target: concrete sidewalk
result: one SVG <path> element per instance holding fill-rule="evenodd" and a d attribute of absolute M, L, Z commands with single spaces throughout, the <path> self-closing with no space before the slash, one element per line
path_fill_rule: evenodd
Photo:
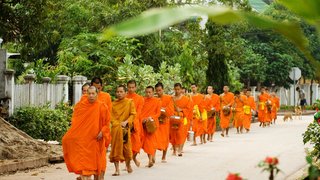
<path fill-rule="evenodd" d="M 295 120 L 287 122 L 283 122 L 280 115 L 277 124 L 270 127 L 260 128 L 258 123 L 253 123 L 250 133 L 244 134 L 235 134 L 236 129 L 231 129 L 230 137 L 223 139 L 218 131 L 215 135 L 215 141 L 204 145 L 192 146 L 189 141 L 185 146 L 185 152 L 183 157 L 172 156 L 169 152 L 167 163 L 161 163 L 157 161 L 154 167 L 150 168 L 143 167 L 147 164 L 147 155 L 142 151 L 139 157 L 141 161 L 142 167 L 138 168 L 133 165 L 134 171 L 131 175 L 123 171 L 119 177 L 112 177 L 111 175 L 114 171 L 114 165 L 109 162 L 106 174 L 105 179 L 138 180 L 175 180 L 179 179 L 188 180 L 206 180 L 211 179 L 216 180 L 225 179 L 229 172 L 240 173 L 243 178 L 255 180 L 268 179 L 267 172 L 261 173 L 261 169 L 256 165 L 267 156 L 275 156 L 279 158 L 279 167 L 282 171 L 276 177 L 276 179 L 298 179 L 300 175 L 297 172 L 306 165 L 305 158 L 305 150 L 306 146 L 303 145 L 302 134 L 310 122 L 312 122 L 313 116 L 303 116 L 303 120 Z M 0 176 L 0 179 L 7 180 L 20 179 L 24 180 L 35 179 L 61 180 L 76 179 L 76 175 L 68 173 L 64 164 L 59 164 L 34 170 L 27 172 L 22 172 L 7 176 Z M 161 152 L 157 152 L 157 160 L 160 159 Z M 121 168 L 125 167 L 122 163 Z"/>

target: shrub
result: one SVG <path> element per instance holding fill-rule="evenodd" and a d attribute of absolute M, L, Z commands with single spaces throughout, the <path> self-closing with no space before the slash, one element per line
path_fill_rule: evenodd
<path fill-rule="evenodd" d="M 56 109 L 51 109 L 47 106 L 37 107 L 24 107 L 17 109 L 13 115 L 9 118 L 9 122 L 32 137 L 38 139 L 44 139 L 45 141 L 52 140 L 61 141 L 62 136 L 64 135 L 68 128 L 71 120 L 72 109 L 66 105 L 59 104 Z"/>
<path fill-rule="evenodd" d="M 319 112 L 315 114 L 314 118 L 314 122 L 310 123 L 307 129 L 303 135 L 303 140 L 304 144 L 308 143 L 309 142 L 312 146 L 313 144 L 313 148 L 311 152 L 311 156 L 316 158 L 318 161 L 320 157 L 320 120 L 320 112 Z"/>

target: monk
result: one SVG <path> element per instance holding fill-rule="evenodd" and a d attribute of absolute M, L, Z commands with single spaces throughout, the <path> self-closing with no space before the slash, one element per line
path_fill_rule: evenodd
<path fill-rule="evenodd" d="M 106 104 L 111 111 L 112 107 L 112 102 L 111 97 L 109 93 L 105 92 L 102 91 L 103 84 L 102 79 L 98 77 L 94 77 L 91 82 L 91 86 L 95 86 L 98 90 L 99 91 L 98 96 L 99 101 L 101 101 L 105 103 L 106 103 Z"/>
<path fill-rule="evenodd" d="M 86 84 L 82 85 L 82 95 L 88 94 L 87 93 L 87 91 L 90 86 L 90 84 L 88 83 L 84 83 Z"/>
<path fill-rule="evenodd" d="M 270 126 L 271 123 L 272 125 L 272 120 L 271 115 L 272 107 L 271 96 L 268 88 L 265 88 L 265 94 L 267 98 L 266 105 L 265 120 L 266 125 Z"/>
<path fill-rule="evenodd" d="M 149 160 L 147 167 L 152 167 L 155 162 L 155 152 L 157 147 L 156 134 L 155 132 L 149 133 L 146 127 L 147 120 L 148 121 L 153 121 L 156 127 L 156 130 L 159 126 L 159 122 L 158 119 L 160 115 L 161 111 L 161 102 L 159 98 L 154 97 L 154 89 L 152 86 L 149 86 L 145 89 L 145 93 L 144 104 L 141 111 L 140 118 L 140 122 L 142 122 L 143 126 L 142 145 L 142 149 L 143 149 L 145 153 L 147 153 Z"/>
<path fill-rule="evenodd" d="M 135 118 L 136 113 L 134 104 L 132 100 L 125 98 L 127 91 L 125 85 L 119 85 L 116 90 L 116 95 L 117 99 L 113 102 L 113 106 L 111 114 L 111 134 L 112 138 L 111 145 L 111 151 L 109 157 L 111 162 L 113 162 L 115 166 L 115 172 L 112 176 L 120 176 L 119 163 L 125 161 L 128 174 L 133 172 L 130 162 L 132 159 L 132 155 L 131 134 L 130 129 L 133 125 L 133 122 Z"/>
<path fill-rule="evenodd" d="M 237 130 L 237 133 L 243 133 L 243 129 L 244 111 L 244 106 L 247 105 L 247 97 L 244 95 L 240 94 L 240 92 L 239 91 L 235 91 L 234 96 L 234 102 L 233 107 L 234 115 L 234 125 Z"/>
<path fill-rule="evenodd" d="M 191 144 L 195 146 L 197 145 L 196 138 L 199 137 L 200 137 L 200 143 L 202 144 L 206 143 L 205 136 L 205 134 L 207 130 L 207 119 L 202 119 L 202 112 L 203 114 L 205 110 L 204 107 L 204 96 L 201 94 L 197 92 L 198 87 L 197 86 L 194 82 L 191 86 L 191 91 L 192 91 L 191 95 L 193 106 L 193 117 L 191 122 L 192 126 L 192 131 L 193 129 L 194 135 L 193 144 Z"/>
<path fill-rule="evenodd" d="M 280 106 L 280 99 L 276 96 L 275 92 L 272 92 L 271 94 L 271 98 L 270 100 L 272 104 L 271 115 L 271 119 L 272 119 L 274 124 L 275 124 L 277 117 L 277 111 L 279 110 Z"/>
<path fill-rule="evenodd" d="M 208 113 L 207 128 L 207 136 L 208 134 L 207 140 L 211 142 L 213 142 L 213 136 L 215 132 L 216 128 L 216 117 L 219 116 L 220 106 L 220 100 L 219 95 L 218 95 L 214 93 L 214 89 L 212 86 L 208 86 L 207 89 L 207 94 L 205 98 L 205 107 Z"/>
<path fill-rule="evenodd" d="M 247 105 L 244 106 L 244 115 L 243 126 L 246 130 L 247 134 L 250 130 L 251 123 L 252 119 L 252 116 L 253 112 L 257 111 L 256 110 L 256 106 L 255 101 L 253 96 L 251 96 L 251 91 L 249 89 L 245 89 L 243 92 L 247 97 Z"/>
<path fill-rule="evenodd" d="M 224 92 L 220 95 L 221 110 L 220 117 L 220 126 L 222 130 L 221 135 L 223 137 L 225 137 L 225 133 L 226 133 L 226 137 L 228 137 L 229 127 L 230 121 L 232 117 L 231 108 L 233 104 L 234 98 L 234 94 L 230 92 L 229 93 L 229 88 L 228 86 L 224 86 L 223 89 Z"/>
<path fill-rule="evenodd" d="M 140 166 L 140 162 L 136 158 L 138 153 L 140 153 L 140 150 L 142 146 L 141 141 L 142 128 L 142 124 L 140 121 L 140 116 L 141 112 L 144 102 L 144 98 L 136 93 L 137 87 L 136 82 L 135 80 L 131 80 L 127 82 L 128 93 L 126 97 L 133 100 L 133 101 L 135 105 L 136 112 L 136 116 L 133 123 L 133 127 L 131 137 L 132 148 L 133 156 L 133 160 L 136 166 L 138 167 Z"/>
<path fill-rule="evenodd" d="M 178 151 L 178 156 L 182 156 L 182 149 L 184 142 L 185 144 L 186 136 L 186 130 L 185 130 L 188 119 L 188 118 L 191 119 L 192 115 L 192 104 L 189 98 L 181 94 L 182 85 L 179 83 L 175 83 L 174 85 L 174 89 L 175 95 L 173 96 L 174 110 L 174 116 L 170 116 L 170 141 L 173 147 L 173 156 L 174 154 L 175 156 Z"/>
<path fill-rule="evenodd" d="M 105 145 L 110 143 L 110 138 L 105 138 L 110 136 L 110 113 L 106 104 L 98 100 L 98 89 L 91 85 L 88 90 L 88 94 L 85 99 L 76 104 L 73 114 L 71 127 L 62 138 L 62 144 L 65 162 L 69 171 L 80 175 L 81 180 L 89 180 L 93 174 L 95 179 L 103 180 L 106 169 L 106 147 Z"/>
<path fill-rule="evenodd" d="M 166 157 L 167 151 L 169 144 L 170 121 L 169 117 L 173 115 L 174 111 L 173 100 L 172 102 L 172 97 L 169 95 L 164 94 L 164 88 L 163 84 L 159 82 L 155 86 L 156 93 L 158 97 L 161 101 L 161 114 L 159 118 L 159 127 L 156 132 L 157 145 L 157 149 L 163 152 L 162 155 L 162 163 L 166 163 Z"/>
<path fill-rule="evenodd" d="M 265 88 L 263 86 L 260 90 L 260 94 L 257 99 L 258 101 L 258 119 L 260 123 L 259 127 L 260 126 L 265 127 L 266 125 L 266 120 L 267 108 L 266 103 L 268 100 L 268 96 L 265 92 Z"/>

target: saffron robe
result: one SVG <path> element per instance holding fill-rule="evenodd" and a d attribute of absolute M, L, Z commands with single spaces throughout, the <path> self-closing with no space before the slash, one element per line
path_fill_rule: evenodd
<path fill-rule="evenodd" d="M 159 127 L 159 123 L 158 118 L 160 115 L 161 107 L 161 103 L 160 99 L 155 97 L 149 98 L 145 97 L 144 99 L 144 103 L 143 107 L 141 111 L 140 118 L 140 122 L 142 122 L 149 117 L 151 117 L 155 122 L 155 124 L 157 128 Z M 142 144 L 142 148 L 144 151 L 146 153 L 153 156 L 155 155 L 155 153 L 157 146 L 156 136 L 156 132 L 152 133 L 148 133 L 146 129 L 144 127 L 143 129 Z"/>
<path fill-rule="evenodd" d="M 213 107 L 215 110 L 215 115 L 209 118 L 208 116 L 207 125 L 207 134 L 214 134 L 216 129 L 216 118 L 220 109 L 220 100 L 219 95 L 215 94 L 211 94 L 213 95 L 208 95 L 208 98 L 205 98 L 206 103 L 206 108 L 207 112 L 211 111 Z"/>
<path fill-rule="evenodd" d="M 142 124 L 140 121 L 140 116 L 139 118 L 144 102 L 144 98 L 141 96 L 135 93 L 131 94 L 127 94 L 126 98 L 132 99 L 135 105 L 136 112 L 136 116 L 133 123 L 134 131 L 131 135 L 131 138 L 132 150 L 134 154 L 139 153 L 142 146 L 141 140 L 142 128 Z"/>
<path fill-rule="evenodd" d="M 229 115 L 224 115 L 223 112 L 223 107 L 225 106 L 229 106 L 230 104 L 230 108 L 232 106 L 234 99 L 234 94 L 230 92 L 227 93 L 224 93 L 220 95 L 221 110 L 220 115 L 220 127 L 223 129 L 229 128 L 230 121 L 232 116 L 232 112 L 231 111 Z"/>
<path fill-rule="evenodd" d="M 180 120 L 181 122 L 178 128 L 173 128 L 172 122 L 170 119 L 170 143 L 173 145 L 182 145 L 185 141 L 187 136 L 186 131 L 187 133 L 188 121 L 186 126 L 184 122 L 185 121 L 184 117 L 187 120 L 192 118 L 192 114 L 193 110 L 191 99 L 186 96 L 181 96 L 181 98 L 179 99 L 174 100 L 174 106 L 181 109 L 182 111 L 177 113 L 176 108 L 174 113 L 175 115 L 180 117 Z"/>
<path fill-rule="evenodd" d="M 69 172 L 73 172 L 77 174 L 84 175 L 98 175 L 106 170 L 106 144 L 109 144 L 110 140 L 110 112 L 106 104 L 98 100 L 91 104 L 86 97 L 76 104 L 73 114 L 72 119 L 72 123 L 70 128 L 62 138 L 62 143 L 64 158 L 66 164 Z M 103 136 L 102 140 L 98 141 L 97 137 L 101 130 L 103 132 Z"/>
<path fill-rule="evenodd" d="M 235 97 L 234 103 L 235 107 L 234 105 L 235 110 L 234 115 L 234 127 L 239 128 L 237 127 L 241 127 L 243 126 L 244 114 L 244 106 L 248 104 L 247 101 L 247 97 L 244 95 L 240 95 L 240 97 L 238 98 Z"/>
<path fill-rule="evenodd" d="M 249 130 L 251 125 L 252 114 L 252 110 L 255 111 L 256 109 L 256 105 L 254 99 L 254 97 L 253 96 L 249 96 L 248 98 L 247 96 L 247 102 L 249 103 L 246 105 L 250 107 L 250 113 L 248 114 L 244 113 L 244 117 L 243 126 L 244 128 Z"/>
<path fill-rule="evenodd" d="M 201 117 L 201 115 L 205 109 L 204 106 L 204 95 L 197 93 L 196 95 L 190 96 L 192 97 L 193 109 L 192 127 L 193 132 L 194 130 L 195 136 L 196 137 L 206 133 L 207 128 L 206 128 L 207 123 L 207 119 L 203 119 L 199 117 Z"/>
<path fill-rule="evenodd" d="M 133 121 L 134 121 L 136 115 L 135 106 L 133 102 L 133 100 L 125 98 L 121 100 L 116 100 L 112 103 L 111 122 L 111 134 L 112 138 L 111 145 L 111 151 L 109 156 L 110 160 L 110 162 L 117 162 L 121 161 L 130 160 L 132 159 L 132 155 L 131 134 L 130 129 L 133 125 Z M 128 122 L 127 127 L 123 127 L 122 128 L 121 123 L 128 120 Z M 125 130 L 127 134 L 126 136 L 127 142 L 124 143 L 124 132 Z"/>
<path fill-rule="evenodd" d="M 161 111 L 163 111 L 161 115 L 160 114 L 161 120 L 159 117 L 159 127 L 156 132 L 157 149 L 160 150 L 167 150 L 169 143 L 170 122 L 170 118 L 168 118 L 174 114 L 174 108 L 173 104 L 172 97 L 168 95 L 163 95 L 160 97 L 161 103 Z"/>

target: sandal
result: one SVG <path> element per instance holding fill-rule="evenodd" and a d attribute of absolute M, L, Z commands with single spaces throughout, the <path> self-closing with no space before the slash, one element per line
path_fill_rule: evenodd
<path fill-rule="evenodd" d="M 179 153 L 178 156 L 181 157 L 182 157 L 182 153 Z"/>

